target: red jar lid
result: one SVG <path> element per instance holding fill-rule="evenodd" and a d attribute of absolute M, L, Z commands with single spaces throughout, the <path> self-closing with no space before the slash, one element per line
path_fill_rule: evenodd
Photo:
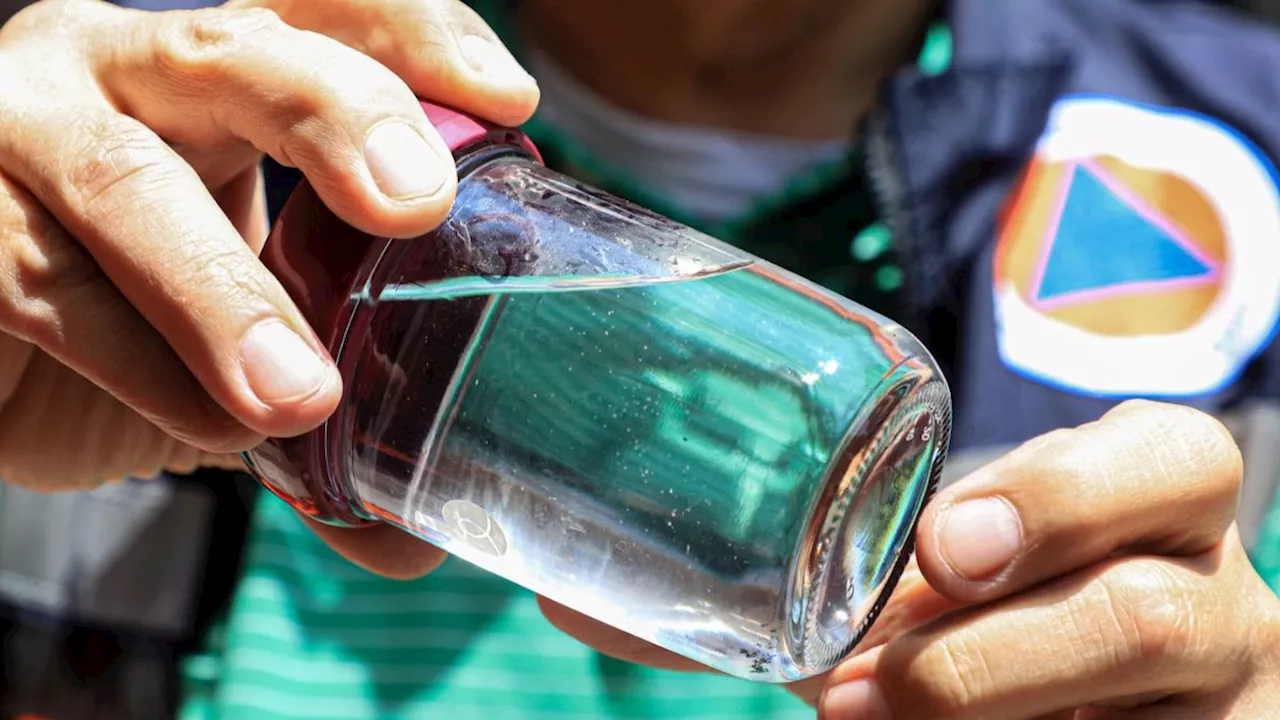
<path fill-rule="evenodd" d="M 369 235 L 348 225 L 325 206 L 309 183 L 303 180 L 285 203 L 260 256 L 263 263 L 278 279 L 335 359 L 351 318 L 351 300 L 361 271 L 394 240 Z M 337 491 L 328 472 L 326 425 L 297 438 L 269 440 L 246 459 L 263 485 L 308 516 L 349 525 L 370 524 L 349 506 L 342 492 Z M 457 158 L 481 146 L 510 145 L 520 147 L 541 161 L 538 151 L 520 130 L 498 126 L 442 106 L 422 102 L 424 112 Z"/>

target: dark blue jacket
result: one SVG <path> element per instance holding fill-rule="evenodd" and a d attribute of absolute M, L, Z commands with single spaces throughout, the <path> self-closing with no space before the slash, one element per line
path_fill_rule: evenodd
<path fill-rule="evenodd" d="M 909 277 L 909 322 L 946 364 L 956 398 L 955 446 L 958 456 L 1008 446 L 1049 430 L 1093 420 L 1122 397 L 1174 399 L 1223 415 L 1243 443 L 1251 476 L 1241 515 L 1256 523 L 1277 476 L 1274 400 L 1280 395 L 1280 349 L 1272 340 L 1280 313 L 1280 191 L 1273 160 L 1280 157 L 1280 33 L 1220 4 L 1185 0 L 955 0 L 948 5 L 955 46 L 952 70 L 934 77 L 905 72 L 886 87 L 882 111 L 868 126 L 871 165 Z"/>

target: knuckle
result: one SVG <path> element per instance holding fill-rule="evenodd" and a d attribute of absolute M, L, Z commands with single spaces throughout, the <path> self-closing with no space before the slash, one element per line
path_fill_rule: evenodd
<path fill-rule="evenodd" d="M 452 40 L 431 31 L 405 41 L 396 53 L 388 52 L 385 56 L 397 58 L 397 66 L 409 68 L 418 82 L 427 83 L 457 76 L 460 60 Z"/>
<path fill-rule="evenodd" d="M 465 25 L 461 27 L 450 19 L 447 13 L 434 10 L 427 10 L 417 14 L 414 32 L 399 38 L 401 52 L 414 53 L 415 61 L 422 58 L 437 69 L 450 69 L 457 53 L 455 37 L 465 35 L 470 32 Z"/>
<path fill-rule="evenodd" d="M 1243 479 L 1243 457 L 1235 438 L 1227 427 L 1218 419 L 1206 413 L 1189 408 L 1181 408 L 1184 418 L 1184 429 L 1191 437 L 1191 446 L 1195 451 L 1209 477 L 1217 481 L 1222 490 L 1229 492 L 1233 500 L 1237 494 Z"/>
<path fill-rule="evenodd" d="M 912 672 L 927 688 L 928 704 L 934 711 L 944 713 L 969 708 L 978 703 L 992 685 L 993 676 L 991 666 L 983 652 L 981 642 L 969 642 L 966 636 L 963 633 L 939 639 L 922 652 Z"/>
<path fill-rule="evenodd" d="M 309 52 L 309 67 L 300 82 L 294 84 L 288 94 L 272 99 L 270 123 L 280 131 L 275 134 L 273 147 L 261 148 L 276 157 L 285 157 L 295 166 L 302 160 L 314 160 L 332 154 L 335 148 L 362 142 L 351 133 L 365 126 L 359 119 L 370 119 L 384 114 L 389 107 L 400 113 L 418 107 L 412 91 L 386 67 L 369 57 L 328 39 L 316 37 L 314 50 Z"/>
<path fill-rule="evenodd" d="M 103 279 L 96 265 L 79 246 L 69 240 L 58 224 L 33 201 L 20 202 L 21 191 L 0 182 L 0 324 L 10 333 L 27 341 L 46 346 L 61 332 L 59 319 L 69 305 L 83 304 L 84 296 L 101 287 Z"/>
<path fill-rule="evenodd" d="M 310 53 L 309 68 L 301 82 L 280 103 L 277 110 L 292 125 L 300 125 L 316 118 L 331 118 L 358 98 L 370 95 L 377 87 L 386 85 L 385 69 L 370 58 L 327 38 L 309 37 L 309 41 L 314 40 L 315 47 Z"/>
<path fill-rule="evenodd" d="M 461 35 L 477 35 L 496 42 L 498 41 L 498 36 L 479 12 L 465 2 L 458 2 L 454 0 L 436 0 L 435 5 L 438 9 L 434 15 L 440 19 L 442 32 L 448 31 L 452 34 Z"/>
<path fill-rule="evenodd" d="M 176 272 L 183 277 L 198 278 L 203 285 L 216 287 L 218 297 L 225 307 L 258 307 L 267 293 L 259 271 L 247 261 L 248 255 L 242 248 L 226 247 L 210 247 L 203 238 L 192 238 L 189 249 L 175 254 L 181 259 L 174 262 L 178 265 Z"/>
<path fill-rule="evenodd" d="M 1214 416 L 1186 406 L 1139 400 L 1122 403 L 1097 422 L 1049 433 L 1029 442 L 1010 455 L 1014 471 L 1033 469 L 1038 478 L 1076 488 L 1076 483 L 1087 482 L 1104 490 L 1109 482 L 1117 492 L 1128 492 L 1125 481 L 1156 476 L 1167 479 L 1193 494 L 1199 502 L 1211 504 L 1215 508 L 1225 504 L 1233 506 L 1243 479 L 1242 455 L 1230 431 Z"/>
<path fill-rule="evenodd" d="M 1019 466 L 1041 462 L 1047 457 L 1052 457 L 1060 453 L 1060 449 L 1070 445 L 1077 432 L 1073 429 L 1059 428 L 1035 437 L 1024 442 L 1007 455 L 1008 460 Z"/>
<path fill-rule="evenodd" d="M 262 307 L 263 300 L 272 296 L 269 285 L 264 277 L 266 273 L 245 246 L 213 242 L 197 227 L 174 236 L 164 247 L 164 256 L 157 259 L 156 266 L 162 268 L 166 278 L 166 284 L 177 292 L 207 293 L 211 289 L 218 299 L 220 308 L 237 310 Z M 196 300 L 178 296 L 175 301 L 189 307 L 195 307 Z"/>
<path fill-rule="evenodd" d="M 164 75 L 184 78 L 184 84 L 200 91 L 219 79 L 228 64 L 236 60 L 249 48 L 269 43 L 288 29 L 279 16 L 271 9 L 255 7 L 234 10 L 220 8 L 202 9 L 174 15 L 174 21 L 162 25 L 154 37 L 152 50 L 155 63 Z"/>
<path fill-rule="evenodd" d="M 1115 669 L 1147 667 L 1153 662 L 1183 654 L 1194 641 L 1196 612 L 1191 606 L 1189 589 L 1166 568 L 1155 561 L 1131 561 L 1114 566 L 1090 583 L 1072 604 L 1072 613 L 1078 628 L 1104 652 L 1103 661 Z"/>
<path fill-rule="evenodd" d="M 368 33 L 359 45 L 371 55 L 380 58 L 389 57 L 411 59 L 415 66 L 425 61 L 451 71 L 458 57 L 456 38 L 472 34 L 491 39 L 496 36 L 479 14 L 465 4 L 452 0 L 389 0 L 373 11 L 377 17 L 376 21 L 391 30 Z"/>
<path fill-rule="evenodd" d="M 1233 505 L 1243 479 L 1243 457 L 1232 434 L 1219 420 L 1204 412 L 1182 405 L 1149 403 L 1141 408 L 1142 417 L 1139 442 L 1134 443 L 1135 451 L 1167 468 L 1169 474 L 1215 498 L 1220 498 Z"/>
<path fill-rule="evenodd" d="M 1076 443 L 1077 429 L 1057 429 L 1026 441 L 990 465 L 995 474 L 1003 479 L 1006 490 L 1014 491 L 1022 484 L 1015 482 L 1017 478 L 1033 477 L 1043 479 L 1064 480 L 1069 483 L 1073 474 L 1080 472 L 1081 459 L 1073 450 Z M 1033 485 L 1041 492 L 1050 487 L 1048 483 L 1038 482 Z"/>
<path fill-rule="evenodd" d="M 1165 409 L 1178 406 L 1167 403 L 1140 398 L 1125 400 L 1119 403 L 1103 417 L 1141 415 L 1149 413 L 1159 413 Z"/>
<path fill-rule="evenodd" d="M 88 212 L 121 196 L 128 198 L 130 193 L 144 193 L 149 189 L 172 181 L 177 166 L 172 161 L 172 151 L 146 127 L 122 115 L 99 114 L 83 116 L 72 129 L 73 145 L 69 152 L 63 153 L 60 174 L 53 191 L 68 207 L 80 212 Z M 119 193 L 120 189 L 127 189 L 129 193 Z"/>
<path fill-rule="evenodd" d="M 1076 488 L 1081 480 L 1098 478 L 1100 467 L 1106 459 L 1099 457 L 1099 447 L 1089 439 L 1087 434 L 1079 428 L 1066 428 L 1052 431 L 1024 445 L 1014 457 L 1013 473 L 1025 477 L 1033 477 L 1038 480 L 1025 489 L 1029 492 L 1033 491 L 1042 495 L 1055 489 Z"/>
<path fill-rule="evenodd" d="M 417 51 L 433 53 L 414 58 L 415 62 L 419 60 L 432 60 L 434 55 L 453 51 L 451 43 L 452 37 L 448 16 L 432 3 L 411 2 L 399 4 L 399 8 L 390 3 L 384 4 L 383 11 L 389 15 L 393 13 L 400 18 L 407 18 L 408 22 L 400 26 L 405 32 L 394 31 L 371 33 L 364 39 L 364 49 L 373 57 L 392 57 Z"/>
<path fill-rule="evenodd" d="M 412 90 L 387 67 L 370 56 L 352 49 L 332 39 L 316 35 L 307 35 L 308 44 L 313 44 L 310 54 L 312 58 L 305 88 L 300 94 L 313 96 L 312 104 L 320 110 L 331 111 L 343 106 L 357 103 L 384 101 L 390 94 L 396 94 L 399 99 L 412 99 Z"/>

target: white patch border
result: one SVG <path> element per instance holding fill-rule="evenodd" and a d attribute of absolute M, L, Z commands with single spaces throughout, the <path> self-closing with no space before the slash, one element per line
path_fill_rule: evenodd
<path fill-rule="evenodd" d="M 998 354 L 1013 371 L 1073 392 L 1099 396 L 1179 397 L 1211 393 L 1233 382 L 1248 361 L 1270 343 L 1280 320 L 1280 188 L 1275 167 L 1249 140 L 1224 123 L 1190 111 L 1160 108 L 1103 96 L 1074 96 L 1059 100 L 1036 150 L 1040 157 L 1057 162 L 1109 153 L 1134 166 L 1173 173 L 1196 185 L 1215 206 L 1224 224 L 1229 260 L 1222 269 L 1222 292 L 1197 324 L 1179 333 L 1121 338 L 1096 335 L 1041 314 L 1018 295 L 1011 282 L 993 287 Z"/>

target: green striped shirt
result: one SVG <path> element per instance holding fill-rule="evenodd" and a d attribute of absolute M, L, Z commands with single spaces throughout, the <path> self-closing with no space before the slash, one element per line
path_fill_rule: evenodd
<path fill-rule="evenodd" d="M 426 578 L 409 582 L 386 580 L 351 565 L 310 533 L 286 504 L 265 493 L 256 513 L 243 578 L 226 621 L 211 640 L 207 653 L 185 663 L 186 701 L 182 720 L 274 720 L 292 718 L 348 720 L 450 717 L 537 720 L 584 718 L 650 719 L 677 717 L 699 720 L 777 720 L 813 717 L 813 711 L 781 688 L 714 675 L 651 670 L 606 658 L 556 630 L 541 616 L 532 593 L 454 559 Z"/>

